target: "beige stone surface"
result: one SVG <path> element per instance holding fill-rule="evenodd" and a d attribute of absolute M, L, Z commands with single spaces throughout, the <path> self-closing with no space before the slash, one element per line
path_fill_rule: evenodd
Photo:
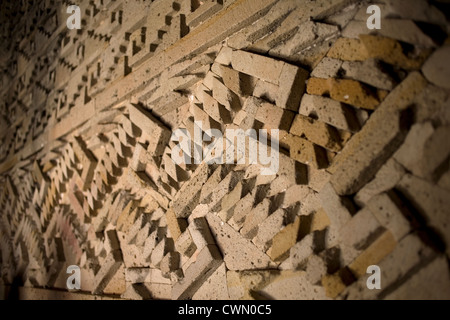
<path fill-rule="evenodd" d="M 99 1 L 81 1 L 82 24 L 80 30 L 66 30 L 66 2 L 51 4 L 6 0 L 2 2 L 0 40 L 0 299 L 17 292 L 22 299 L 205 299 L 449 299 L 449 234 L 448 203 L 450 189 L 449 150 L 448 34 L 450 30 L 443 1 L 405 0 L 327 0 Z M 226 163 L 209 163 L 212 157 L 226 151 L 230 128 L 253 137 L 239 142 L 258 163 L 237 162 L 243 154 L 225 156 Z M 80 266 L 81 291 L 66 290 L 67 266 Z M 381 10 L 381 29 L 367 29 L 367 6 L 377 4 Z M 381 269 L 381 290 L 369 290 L 366 283 L 370 264 Z M 266 144 L 270 145 L 272 171 L 264 170 Z M 256 136 L 258 150 L 250 148 Z"/>

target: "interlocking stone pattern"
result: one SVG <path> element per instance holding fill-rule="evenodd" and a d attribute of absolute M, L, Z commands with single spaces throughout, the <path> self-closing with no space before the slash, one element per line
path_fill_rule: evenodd
<path fill-rule="evenodd" d="M 367 1 L 345 0 L 82 0 L 76 1 L 1 1 L 0 107 L 0 298 L 7 298 L 10 287 L 18 285 L 20 298 L 108 299 L 450 299 L 449 259 L 450 255 L 450 32 L 448 0 L 387 0 Z M 229 164 L 175 163 L 172 155 L 180 152 L 171 135 L 180 129 L 190 133 L 194 150 L 210 146 L 211 141 L 194 141 L 194 131 L 210 136 L 210 129 L 279 130 L 279 170 L 271 175 L 261 175 L 262 165 L 235 161 Z M 367 7 L 374 2 L 381 8 L 381 30 L 367 28 Z M 81 270 L 81 290 L 68 290 L 66 268 L 76 264 Z M 81 30 L 66 27 L 68 5 L 80 6 Z M 381 289 L 367 289 L 368 266 L 381 267 Z"/>

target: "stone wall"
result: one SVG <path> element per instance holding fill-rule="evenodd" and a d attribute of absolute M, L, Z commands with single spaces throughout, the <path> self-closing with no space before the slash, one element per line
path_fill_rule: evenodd
<path fill-rule="evenodd" d="M 175 0 L 78 0 L 81 11 L 81 29 L 68 30 L 66 9 L 72 2 L 42 1 L 5 1 L 1 3 L 0 182 L 0 297 L 12 284 L 20 287 L 21 298 L 242 299 L 449 299 L 450 213 L 450 81 L 449 5 L 446 1 L 404 0 L 357 1 L 353 0 Z M 199 163 L 174 161 L 174 155 L 190 159 L 179 147 L 181 131 L 195 150 L 229 151 L 211 139 L 232 129 L 255 130 L 257 148 L 267 147 L 280 165 L 268 175 L 263 163 L 249 163 L 250 141 L 226 163 L 208 163 L 217 153 Z M 81 267 L 81 290 L 58 293 L 52 289 L 67 289 L 67 266 Z M 381 29 L 369 29 L 367 9 L 375 1 L 381 11 Z M 381 290 L 366 288 L 371 264 L 381 269 Z"/>

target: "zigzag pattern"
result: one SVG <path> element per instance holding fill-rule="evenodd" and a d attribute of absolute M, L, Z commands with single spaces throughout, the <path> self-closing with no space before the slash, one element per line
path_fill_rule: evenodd
<path fill-rule="evenodd" d="M 66 267 L 78 264 L 82 273 L 81 291 L 96 295 L 110 295 L 127 299 L 248 299 L 271 298 L 312 299 L 374 299 L 412 297 L 409 288 L 416 283 L 425 284 L 426 275 L 445 270 L 441 283 L 433 283 L 436 298 L 448 298 L 448 220 L 445 213 L 449 190 L 448 151 L 443 151 L 450 121 L 444 107 L 448 97 L 447 87 L 437 81 L 432 67 L 443 63 L 436 56 L 447 54 L 443 36 L 417 27 L 424 21 L 444 31 L 448 24 L 442 12 L 425 1 L 407 13 L 391 1 L 385 0 L 383 22 L 390 27 L 374 33 L 365 28 L 365 6 L 354 1 L 212 1 L 208 3 L 161 0 L 152 2 L 138 1 L 130 8 L 117 1 L 81 1 L 85 24 L 79 33 L 66 34 L 61 48 L 36 62 L 29 86 L 24 84 L 26 70 L 21 65 L 8 90 L 3 90 L 10 128 L 2 132 L 2 163 L 0 167 L 0 222 L 1 278 L 7 285 L 19 281 L 26 287 L 66 289 Z M 211 142 L 213 128 L 223 135 L 230 129 L 249 130 L 279 130 L 279 169 L 273 175 L 262 175 L 263 164 L 237 163 L 241 154 L 233 152 L 232 163 L 206 163 L 224 149 Z M 193 149 L 217 152 L 200 163 L 176 164 L 172 155 L 191 157 L 179 152 L 173 134 L 182 130 Z M 386 271 L 383 291 L 365 291 L 367 266 L 376 264 Z M 48 67 L 45 62 L 56 53 L 54 80 L 33 79 Z M 44 6 L 32 12 L 41 21 L 62 20 L 58 9 L 46 16 Z M 37 24 L 38 33 L 59 43 L 50 29 Z M 31 64 L 41 45 L 31 53 L 21 53 Z M 23 91 L 34 94 L 19 103 Z M 204 139 L 194 139 L 197 131 Z M 257 146 L 266 146 L 259 138 Z"/>

